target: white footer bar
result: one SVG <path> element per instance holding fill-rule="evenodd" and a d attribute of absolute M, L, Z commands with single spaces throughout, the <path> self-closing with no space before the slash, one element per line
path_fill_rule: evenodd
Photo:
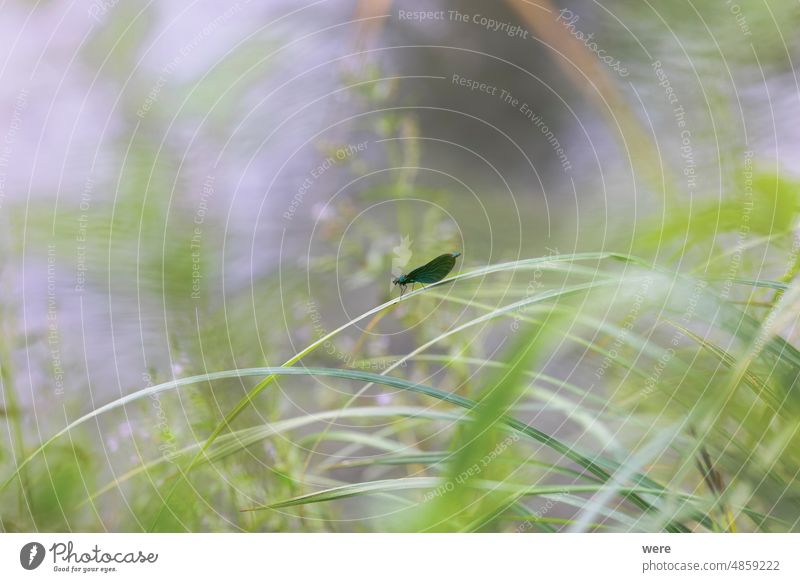
<path fill-rule="evenodd" d="M 598 577 L 617 581 L 638 580 L 800 580 L 800 534 L 372 534 L 1 534 L 0 539 L 0 580 L 159 580 L 190 575 L 223 582 L 248 579 L 255 574 L 262 580 L 304 580 L 385 582 L 417 580 L 577 580 Z"/>

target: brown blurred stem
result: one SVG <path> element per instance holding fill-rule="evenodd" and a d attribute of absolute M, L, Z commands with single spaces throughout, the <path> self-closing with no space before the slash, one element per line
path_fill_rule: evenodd
<path fill-rule="evenodd" d="M 706 447 L 701 445 L 696 462 L 699 470 L 708 488 L 720 503 L 720 510 L 725 517 L 727 524 L 727 530 L 732 533 L 736 531 L 736 525 L 731 511 L 724 503 L 721 499 L 725 489 L 725 484 L 721 473 L 715 469 L 713 461 Z M 696 439 L 696 433 L 693 427 L 689 427 L 689 434 Z"/>

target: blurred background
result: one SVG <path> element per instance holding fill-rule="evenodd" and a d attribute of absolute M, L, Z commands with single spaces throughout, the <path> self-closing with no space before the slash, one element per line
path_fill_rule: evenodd
<path fill-rule="evenodd" d="M 0 7 L 0 273 L 4 292 L 0 298 L 0 460 L 1 530 L 175 531 L 598 530 L 796 530 L 800 514 L 797 465 L 795 334 L 791 284 L 798 268 L 799 40 L 800 10 L 795 2 L 449 1 L 190 2 L 141 4 L 112 0 L 70 3 L 13 0 Z M 212 459 L 195 468 L 194 458 L 225 417 L 267 373 L 207 379 L 145 395 L 95 415 L 100 407 L 149 387 L 192 376 L 284 364 L 311 344 L 348 324 L 299 360 L 300 365 L 392 375 L 480 402 L 502 392 L 491 411 L 514 415 L 566 444 L 566 451 L 500 428 L 502 418 L 487 416 L 481 433 L 456 405 L 394 387 L 334 376 L 277 377 L 223 432 Z M 454 275 L 539 257 L 556 261 L 510 267 L 444 286 L 354 321 L 399 293 L 390 280 L 442 253 L 461 251 Z M 459 477 L 477 462 L 480 485 L 462 488 Z M 619 492 L 632 480 L 647 489 L 637 500 Z M 87 413 L 88 418 L 38 451 L 39 445 Z M 626 263 L 601 256 L 607 251 L 637 258 Z M 298 499 L 286 508 L 242 510 Z M 331 489 L 333 499 L 301 499 Z"/>

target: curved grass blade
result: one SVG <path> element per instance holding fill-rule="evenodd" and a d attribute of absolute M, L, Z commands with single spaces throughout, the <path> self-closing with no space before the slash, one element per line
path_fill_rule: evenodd
<path fill-rule="evenodd" d="M 392 466 L 397 465 L 416 464 L 433 466 L 446 464 L 452 457 L 452 451 L 435 451 L 433 452 L 424 452 L 413 454 L 396 454 L 383 456 L 370 459 L 362 459 L 344 462 L 329 466 L 328 468 L 348 468 L 378 465 L 385 465 Z M 595 477 L 569 468 L 550 463 L 528 459 L 522 459 L 521 463 L 529 466 L 542 468 L 549 472 L 560 473 L 566 476 L 601 483 L 603 482 Z M 499 458 L 493 462 L 500 463 L 519 463 L 515 461 Z"/>
<path fill-rule="evenodd" d="M 341 441 L 358 444 L 364 446 L 395 453 L 406 450 L 419 451 L 416 447 L 412 447 L 402 443 L 388 439 L 361 432 L 351 431 L 327 431 L 326 433 L 314 433 L 303 436 L 297 443 L 303 445 L 309 442 L 314 442 L 322 434 L 324 435 L 326 441 Z"/>
<path fill-rule="evenodd" d="M 444 482 L 440 477 L 409 477 L 404 478 L 380 480 L 334 487 L 276 502 L 242 509 L 243 512 L 282 508 L 337 500 L 365 494 L 394 491 L 436 488 Z M 552 485 L 521 487 L 517 484 L 502 482 L 477 480 L 470 482 L 474 487 L 485 490 L 501 490 L 517 496 L 533 496 L 566 493 L 596 493 L 607 488 L 605 484 L 569 485 Z M 619 490 L 626 494 L 661 496 L 668 495 L 662 488 L 627 487 Z M 699 500 L 699 497 L 689 494 L 678 494 L 681 499 Z"/>

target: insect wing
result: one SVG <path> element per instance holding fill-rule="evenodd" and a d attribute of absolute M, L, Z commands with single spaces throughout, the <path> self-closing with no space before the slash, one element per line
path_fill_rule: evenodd
<path fill-rule="evenodd" d="M 406 277 L 407 281 L 422 283 L 435 283 L 441 280 L 451 271 L 455 264 L 456 255 L 449 253 L 435 258 L 428 263 L 410 272 Z"/>

